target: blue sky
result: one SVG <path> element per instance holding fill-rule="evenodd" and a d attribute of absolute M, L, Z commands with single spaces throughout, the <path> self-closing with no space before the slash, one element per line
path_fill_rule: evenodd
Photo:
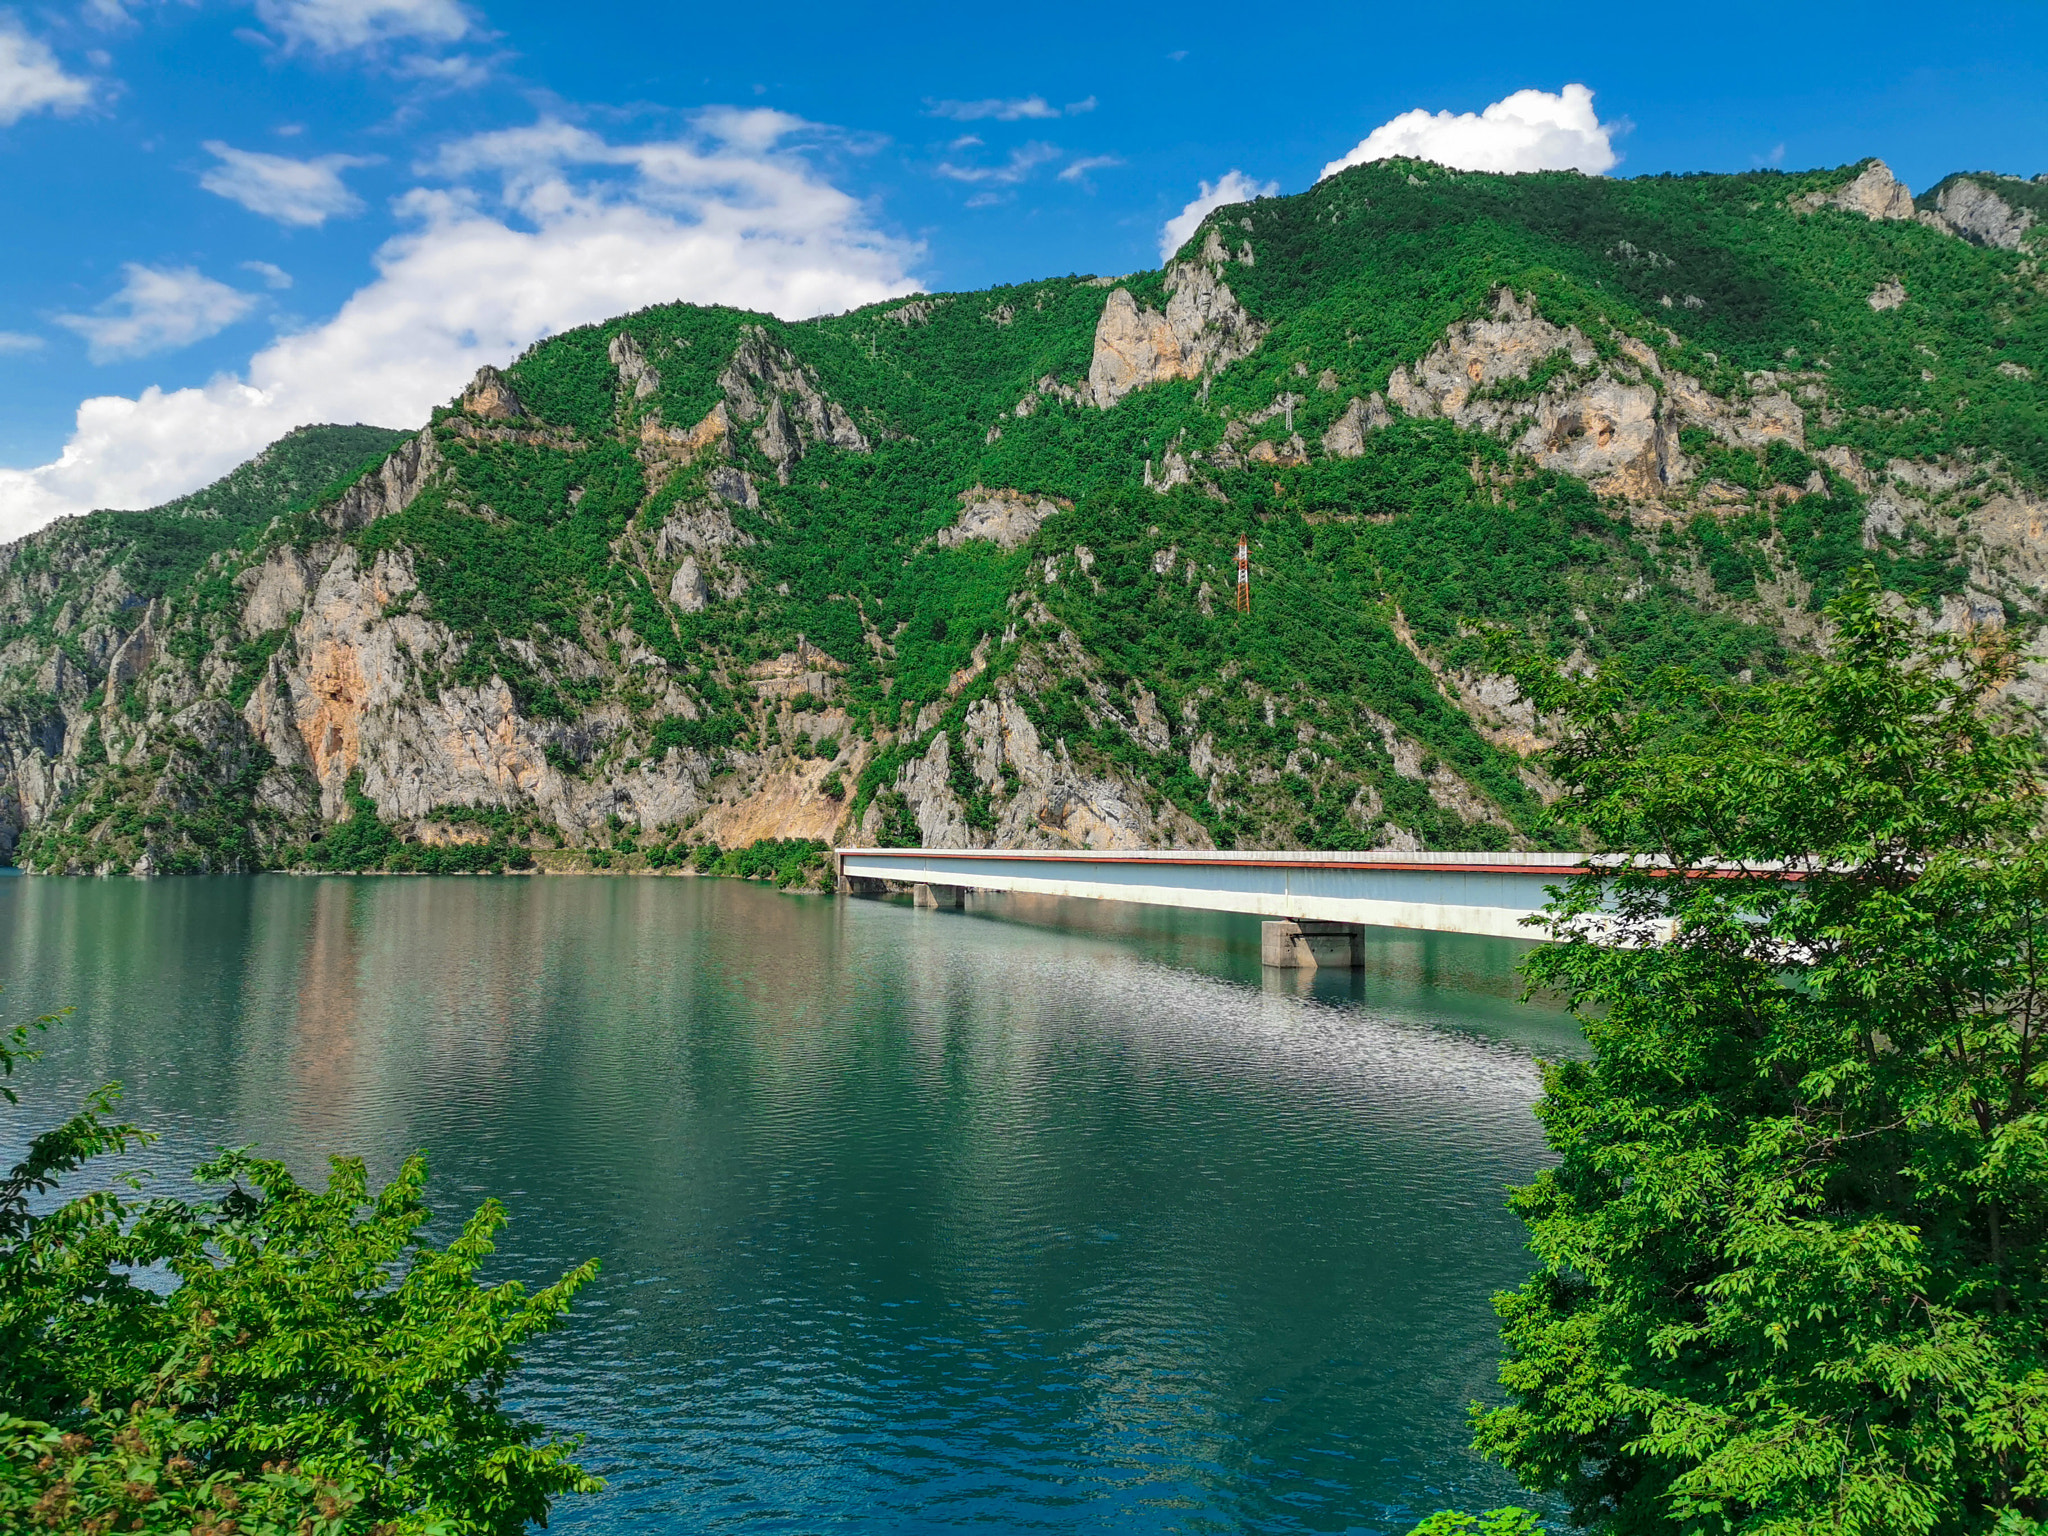
<path fill-rule="evenodd" d="M 1121 272 L 1157 263 L 1163 227 L 1204 190 L 1301 189 L 1369 136 L 1619 174 L 1837 164 L 1879 154 L 1917 191 L 1952 169 L 2048 170 L 2048 6 L 1647 6 L 1616 13 L 1529 5 L 1077 8 L 547 5 L 491 0 L 20 0 L 0 15 L 0 467 L 0 537 L 87 505 L 144 505 L 201 484 L 299 420 L 416 421 L 475 369 L 550 331 L 670 297 L 744 303 L 796 317 L 918 288 L 963 288 L 1070 271 Z M 1417 123 L 1402 114 L 1469 114 L 1574 83 L 1593 95 L 1543 107 L 1556 121 Z"/>

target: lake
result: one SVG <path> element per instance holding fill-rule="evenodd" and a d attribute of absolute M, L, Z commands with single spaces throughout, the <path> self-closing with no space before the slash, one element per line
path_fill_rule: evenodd
<path fill-rule="evenodd" d="M 1363 973 L 1261 973 L 1256 919 L 1019 897 L 974 897 L 967 912 L 778 892 L 729 880 L 639 878 L 260 878 L 0 881 L 0 972 L 9 1016 L 75 1007 L 25 1084 L 39 1125 L 104 1079 L 125 1082 L 129 1116 L 165 1134 L 147 1160 L 169 1186 L 214 1145 L 252 1142 L 308 1175 L 329 1152 L 362 1155 L 379 1176 L 417 1147 L 432 1154 L 432 1204 L 448 1226 L 490 1193 L 513 1213 L 493 1273 L 539 1284 L 591 1254 L 605 1267 L 567 1324 L 531 1354 L 518 1401 L 555 1427 L 587 1434 L 583 1460 L 610 1489 L 558 1505 L 553 1529 L 570 1532 L 1401 1531 L 1435 1507 L 1511 1502 L 1513 1485 L 1466 1450 L 1466 1403 L 1490 1395 L 1497 1345 L 1489 1293 L 1519 1281 L 1529 1263 L 1502 1191 L 1542 1166 L 1536 1058 L 1582 1052 L 1578 1030 L 1557 1011 L 1518 1002 L 1517 943 L 1389 933 L 1373 941 Z M 0 1153 L 19 1150 L 23 1116 L 0 1113 Z"/>

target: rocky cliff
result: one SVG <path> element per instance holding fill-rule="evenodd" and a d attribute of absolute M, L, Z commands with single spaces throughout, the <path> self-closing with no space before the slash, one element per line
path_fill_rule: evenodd
<path fill-rule="evenodd" d="M 923 298 L 803 323 L 678 304 L 548 339 L 410 430 L 305 429 L 210 490 L 169 508 L 60 523 L 0 553 L 0 843 L 27 867 L 57 871 L 677 865 L 703 849 L 790 838 L 945 845 L 1506 847 L 1569 842 L 1530 754 L 1544 726 L 1484 664 L 1487 627 L 1523 630 L 1568 663 L 1682 664 L 1710 676 L 1777 667 L 1815 638 L 1818 606 L 1865 562 L 1932 624 L 2038 627 L 2048 550 L 2041 370 L 2048 365 L 2048 293 L 2031 248 L 2033 183 L 1953 177 L 1919 206 L 1878 161 L 1825 173 L 1608 182 L 1567 175 L 1503 178 L 1396 161 L 1353 169 L 1300 196 L 1216 210 L 1164 271 Z M 2012 706 L 2048 701 L 2048 665 L 2030 662 Z M 1251 613 L 1235 607 L 1237 538 L 1252 548 Z"/>

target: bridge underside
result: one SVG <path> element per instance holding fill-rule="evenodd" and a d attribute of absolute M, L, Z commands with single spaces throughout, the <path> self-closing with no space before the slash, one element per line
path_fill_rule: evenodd
<path fill-rule="evenodd" d="M 1558 884 L 1582 865 L 1576 855 L 1524 853 L 1453 854 L 1264 852 L 963 850 L 848 848 L 835 854 L 843 890 L 874 881 L 928 889 L 924 899 L 951 904 L 963 890 L 1007 891 L 1240 913 L 1269 918 L 1266 950 L 1269 963 L 1337 963 L 1340 947 L 1358 953 L 1350 930 L 1371 926 L 1528 939 L 1541 936 L 1523 923 L 1547 901 L 1546 887 Z M 1274 931 L 1277 924 L 1291 925 L 1287 947 L 1297 960 L 1282 960 Z"/>

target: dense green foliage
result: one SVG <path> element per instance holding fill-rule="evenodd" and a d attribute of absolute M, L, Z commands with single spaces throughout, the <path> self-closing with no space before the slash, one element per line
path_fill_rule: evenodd
<path fill-rule="evenodd" d="M 692 866 L 701 874 L 734 878 L 768 880 L 781 888 L 822 883 L 828 868 L 830 851 L 826 844 L 813 839 L 759 839 L 741 848 L 722 851 L 712 844 L 698 844 L 692 852 Z"/>
<path fill-rule="evenodd" d="M 227 1151 L 195 1171 L 199 1182 L 226 1190 L 210 1200 L 140 1199 L 132 1175 L 53 1203 L 94 1158 L 129 1152 L 151 1138 L 111 1116 L 117 1094 L 108 1088 L 70 1119 L 31 1138 L 24 1158 L 0 1179 L 0 1527 L 11 1531 L 176 1533 L 180 1536 L 515 1536 L 546 1516 L 553 1497 L 599 1486 L 568 1459 L 572 1448 L 501 1406 L 521 1345 L 555 1324 L 596 1269 L 593 1261 L 531 1296 L 517 1282 L 478 1283 L 505 1212 L 487 1201 L 444 1249 L 425 1241 L 425 1160 L 410 1158 L 390 1184 L 372 1191 L 359 1161 L 334 1159 L 324 1191 L 302 1187 L 281 1164 Z M 0 1035 L 0 1076 L 37 1056 L 26 1043 L 47 1018 Z M 153 1272 L 174 1282 L 167 1288 L 137 1282 Z M 13 1087 L 0 1085 L 7 1106 L 19 1112 Z"/>
<path fill-rule="evenodd" d="M 2031 382 L 1999 372 L 1998 362 L 2019 362 L 2040 375 L 2048 358 L 2048 307 L 2030 269 L 2017 254 L 1984 251 L 1912 222 L 1879 223 L 1838 211 L 1795 212 L 1795 199 L 1846 180 L 1849 171 L 1607 179 L 1565 173 L 1500 177 L 1393 160 L 1350 170 L 1298 197 L 1259 202 L 1250 220 L 1259 266 L 1232 279 L 1255 312 L 1278 319 L 1271 352 L 1346 349 L 1357 383 L 1377 388 L 1392 365 L 1418 357 L 1447 325 L 1481 310 L 1488 288 L 1503 281 L 1534 293 L 1546 316 L 1579 325 L 1597 344 L 1612 326 L 1662 345 L 1666 328 L 1679 339 L 1665 358 L 1723 393 L 1740 392 L 1743 372 L 1822 365 L 1842 409 L 1841 422 L 1812 436 L 1816 447 L 1835 440 L 1881 456 L 1929 456 L 1962 448 L 1990 448 L 2048 478 L 2048 408 Z M 1913 298 L 1898 310 L 1873 311 L 1866 299 L 1882 283 L 1897 278 Z"/>
<path fill-rule="evenodd" d="M 1411 1531 L 1408 1536 L 1544 1536 L 1545 1528 L 1534 1514 L 1518 1507 L 1504 1507 L 1476 1516 L 1456 1511 L 1442 1511 L 1432 1515 Z"/>
<path fill-rule="evenodd" d="M 899 774 L 947 734 L 950 782 L 971 833 L 1003 826 L 1015 780 L 982 783 L 960 750 L 969 709 L 998 694 L 1018 701 L 1048 751 L 1133 788 L 1149 815 L 1228 845 L 1351 847 L 1398 835 L 1449 848 L 1572 843 L 1579 832 L 1541 804 L 1512 745 L 1527 738 L 1474 706 L 1489 625 L 1512 626 L 1560 661 L 1686 667 L 1708 683 L 1777 672 L 1854 570 L 1871 565 L 1887 588 L 1931 603 L 1986 578 L 1966 516 L 1995 490 L 2047 484 L 2048 306 L 2033 257 L 1977 247 L 1931 228 L 1810 205 L 1858 170 L 1610 180 L 1565 173 L 1502 177 L 1392 160 L 1353 168 L 1299 195 L 1215 210 L 1181 257 L 1209 261 L 1263 334 L 1249 354 L 1199 380 L 1162 378 L 1099 409 L 1084 387 L 1110 283 L 1074 277 L 886 304 L 796 323 L 719 307 L 660 305 L 540 341 L 504 372 L 520 414 L 486 420 L 455 402 L 429 424 L 442 467 L 401 513 L 338 529 L 330 496 L 278 497 L 312 482 L 311 453 L 370 447 L 362 429 L 307 429 L 201 498 L 220 515 L 140 514 L 161 544 L 129 553 L 134 593 L 171 599 L 163 650 L 239 708 L 273 664 L 304 666 L 288 633 L 239 631 L 248 566 L 281 541 L 399 562 L 420 587 L 388 606 L 444 624 L 454 641 L 407 660 L 429 697 L 505 684 L 539 763 L 590 790 L 643 770 L 755 783 L 803 737 L 791 714 L 843 709 L 832 796 L 883 842 L 920 837 Z M 1733 421 L 1758 397 L 1798 396 L 1806 446 L 1743 447 L 1692 419 L 1680 435 L 1687 481 L 1654 507 L 1631 506 L 1443 421 L 1396 416 L 1346 459 L 1320 451 L 1330 425 L 1463 322 L 1490 312 L 1504 287 L 1586 338 L 1594 364 L 1556 352 L 1483 393 L 1522 402 L 1656 352 L 1645 382 L 1666 401 L 1689 378 Z M 160 867 L 440 867 L 484 854 L 405 853 L 411 834 L 273 827 L 238 769 L 164 793 L 127 747 L 151 706 L 131 693 L 106 712 L 109 763 L 56 827 L 23 845 L 37 867 L 133 867 L 146 844 Z M 1056 507 L 1022 546 L 939 537 L 982 487 Z M 868 446 L 830 446 L 805 426 L 801 456 L 770 460 L 759 423 L 769 402 L 795 419 L 825 400 Z M 1869 512 L 1891 458 L 1942 459 L 1958 490 Z M 797 708 L 762 671 L 807 647 L 829 659 L 829 696 Z M 1232 611 L 1232 551 L 1251 540 L 1255 595 L 1248 619 Z M 1163 307 L 1186 271 L 1118 278 L 1140 305 Z M 19 692 L 20 734 L 59 728 L 54 700 Z M 24 623 L 53 642 L 67 591 L 67 575 Z M 685 546 L 695 551 L 704 600 L 669 601 Z M 17 555 L 17 572 L 57 559 L 59 541 Z M 684 828 L 643 826 L 666 848 Z"/>
<path fill-rule="evenodd" d="M 47 572 L 52 588 L 39 619 L 0 635 L 3 640 L 20 633 L 64 640 L 52 625 L 66 598 L 82 603 L 109 569 L 119 572 L 127 601 L 132 604 L 188 590 L 214 556 L 258 535 L 276 518 L 287 517 L 335 496 L 385 457 L 407 434 L 397 430 L 359 425 L 299 427 L 207 488 L 148 511 L 98 511 L 60 523 L 48 536 L 26 542 L 13 554 L 10 569 L 27 577 Z"/>
<path fill-rule="evenodd" d="M 1577 682 L 1525 661 L 1525 685 L 1573 726 L 1554 759 L 1577 814 L 1613 858 L 1560 893 L 1546 917 L 1555 940 L 1526 963 L 1531 982 L 1561 994 L 1586 1026 L 1592 1060 L 1548 1065 L 1540 1116 L 1560 1163 L 1512 1198 L 1530 1230 L 1539 1269 L 1527 1286 L 1500 1298 L 1508 1405 L 1478 1415 L 1478 1443 L 1532 1487 L 1564 1493 L 1578 1522 L 1611 1533 L 2032 1533 L 2048 1529 L 2048 1056 L 2039 979 L 2048 937 L 2048 855 L 2040 751 L 2032 737 L 2001 733 L 1990 713 L 2014 660 L 2011 642 L 1919 634 L 1888 613 L 1866 574 L 1831 609 L 1833 649 L 1780 680 L 1706 690 L 1673 673 L 1631 683 L 1616 667 Z"/>

